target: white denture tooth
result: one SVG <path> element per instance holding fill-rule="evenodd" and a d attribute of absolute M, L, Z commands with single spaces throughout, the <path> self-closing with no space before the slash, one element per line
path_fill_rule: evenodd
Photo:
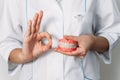
<path fill-rule="evenodd" d="M 76 48 L 77 47 L 76 44 L 74 44 L 63 42 L 59 42 L 59 46 L 63 48 Z"/>

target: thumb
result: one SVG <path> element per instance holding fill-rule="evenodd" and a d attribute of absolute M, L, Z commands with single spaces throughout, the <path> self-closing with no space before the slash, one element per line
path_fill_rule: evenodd
<path fill-rule="evenodd" d="M 66 39 L 71 40 L 77 41 L 77 40 L 76 36 L 66 35 L 62 36 Z"/>

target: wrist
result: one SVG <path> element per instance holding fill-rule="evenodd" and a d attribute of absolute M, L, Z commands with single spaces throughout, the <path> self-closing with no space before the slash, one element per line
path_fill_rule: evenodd
<path fill-rule="evenodd" d="M 92 35 L 90 35 L 90 50 L 93 50 L 96 43 L 96 36 Z"/>
<path fill-rule="evenodd" d="M 19 55 L 19 57 L 21 61 L 21 63 L 24 63 L 22 64 L 30 62 L 33 60 L 33 56 L 28 54 L 25 54 L 22 50 L 22 48 Z"/>

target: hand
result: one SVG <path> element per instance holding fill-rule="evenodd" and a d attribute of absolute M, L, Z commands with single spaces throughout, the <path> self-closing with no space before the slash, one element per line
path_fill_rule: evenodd
<path fill-rule="evenodd" d="M 64 38 L 69 39 L 70 39 L 74 40 L 78 42 L 78 46 L 76 50 L 71 52 L 66 52 L 60 51 L 60 50 L 56 48 L 55 51 L 59 52 L 66 55 L 79 57 L 82 58 L 84 58 L 86 54 L 88 51 L 89 49 L 90 51 L 92 44 L 93 46 L 94 40 L 94 36 L 90 35 L 82 35 L 80 36 L 64 36 Z"/>
<path fill-rule="evenodd" d="M 41 20 L 42 20 L 43 13 L 41 10 L 40 13 L 36 13 L 34 16 L 33 20 L 31 21 L 30 19 L 28 26 L 28 28 L 25 35 L 23 43 L 22 53 L 24 57 L 25 60 L 31 60 L 35 59 L 41 55 L 45 52 L 49 50 L 50 49 L 51 49 L 52 42 L 50 34 L 46 32 L 40 32 L 39 34 Z M 48 42 L 47 44 L 43 44 L 42 41 L 43 38 L 47 38 Z"/>

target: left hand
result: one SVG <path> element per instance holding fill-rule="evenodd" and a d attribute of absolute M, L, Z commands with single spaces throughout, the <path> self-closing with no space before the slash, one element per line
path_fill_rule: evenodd
<path fill-rule="evenodd" d="M 60 50 L 56 48 L 55 51 L 59 52 L 66 55 L 79 57 L 82 58 L 84 58 L 88 51 L 89 50 L 90 50 L 94 42 L 94 36 L 92 35 L 83 35 L 79 36 L 64 36 L 64 38 L 69 39 L 70 39 L 74 40 L 78 42 L 78 46 L 76 50 L 71 52 L 66 52 L 60 51 Z"/>

